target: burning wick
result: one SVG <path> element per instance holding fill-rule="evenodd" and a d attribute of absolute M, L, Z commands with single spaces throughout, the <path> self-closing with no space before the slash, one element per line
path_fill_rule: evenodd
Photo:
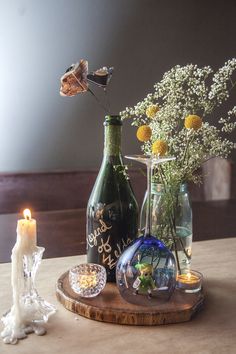
<path fill-rule="evenodd" d="M 25 209 L 23 212 L 24 218 L 27 220 L 31 220 L 31 213 L 30 209 Z"/>

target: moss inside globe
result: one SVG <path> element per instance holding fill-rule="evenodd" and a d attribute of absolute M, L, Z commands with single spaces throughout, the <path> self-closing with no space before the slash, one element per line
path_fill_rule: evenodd
<path fill-rule="evenodd" d="M 177 271 L 175 259 L 173 255 L 163 243 L 151 235 L 149 236 L 142 236 L 135 240 L 121 255 L 117 264 L 116 273 L 116 277 L 117 285 L 121 295 L 126 301 L 137 305 L 148 306 L 155 306 L 169 300 L 175 288 Z"/>

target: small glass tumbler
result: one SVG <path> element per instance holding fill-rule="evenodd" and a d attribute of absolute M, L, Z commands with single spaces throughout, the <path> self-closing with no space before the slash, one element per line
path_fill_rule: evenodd
<path fill-rule="evenodd" d="M 106 284 L 106 271 L 104 267 L 100 265 L 91 263 L 81 264 L 72 268 L 69 272 L 69 280 L 71 287 L 74 292 L 82 297 L 88 297 L 88 298 L 97 296 L 104 288 Z"/>
<path fill-rule="evenodd" d="M 189 273 L 181 274 L 177 276 L 176 287 L 178 289 L 185 292 L 186 293 L 195 293 L 199 292 L 202 288 L 202 284 L 203 276 L 200 272 L 193 270 L 192 269 Z"/>

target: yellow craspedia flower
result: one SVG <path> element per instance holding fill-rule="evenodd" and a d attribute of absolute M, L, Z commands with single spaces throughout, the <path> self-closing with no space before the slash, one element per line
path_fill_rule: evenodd
<path fill-rule="evenodd" d="M 167 143 L 163 140 L 158 139 L 158 140 L 155 141 L 152 146 L 152 153 L 161 156 L 165 155 L 166 151 L 167 153 L 168 147 Z"/>
<path fill-rule="evenodd" d="M 149 118 L 153 118 L 159 110 L 159 107 L 156 105 L 150 105 L 146 110 L 146 116 Z"/>
<path fill-rule="evenodd" d="M 196 115 L 188 115 L 185 119 L 185 120 L 184 124 L 186 129 L 192 129 L 196 131 L 197 130 L 201 128 L 202 124 L 202 118 Z"/>
<path fill-rule="evenodd" d="M 143 125 L 139 127 L 136 134 L 138 140 L 142 142 L 146 142 L 147 141 L 151 138 L 152 132 L 151 128 L 147 125 Z"/>

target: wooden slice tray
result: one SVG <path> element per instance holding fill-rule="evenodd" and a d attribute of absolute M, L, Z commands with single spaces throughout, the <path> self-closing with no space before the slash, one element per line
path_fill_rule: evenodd
<path fill-rule="evenodd" d="M 65 308 L 87 318 L 94 320 L 119 324 L 134 325 L 158 325 L 183 322 L 188 321 L 201 309 L 204 301 L 204 294 L 200 292 L 196 294 L 187 294 L 176 290 L 169 301 L 157 307 L 146 307 L 134 305 L 126 302 L 120 295 L 116 285 L 112 283 L 108 283 L 102 292 L 96 298 L 83 298 L 74 293 L 69 284 L 69 270 L 59 278 L 56 285 L 56 292 L 58 300 L 63 304 Z"/>

